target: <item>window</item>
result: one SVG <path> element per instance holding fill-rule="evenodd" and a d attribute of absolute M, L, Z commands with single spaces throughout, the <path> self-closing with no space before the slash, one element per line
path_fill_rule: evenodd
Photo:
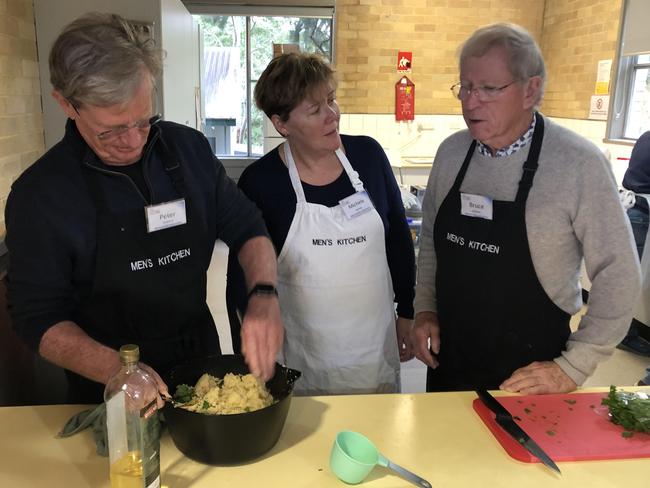
<path fill-rule="evenodd" d="M 644 132 L 650 129 L 650 55 L 640 55 L 634 57 L 631 69 L 631 83 L 628 90 L 629 96 L 629 100 L 627 104 L 627 111 L 623 138 L 637 139 Z"/>
<path fill-rule="evenodd" d="M 332 31 L 333 9 L 306 9 L 319 12 L 294 15 L 289 13 L 262 15 L 238 14 L 215 15 L 205 14 L 195 16 L 201 28 L 202 46 L 202 98 L 203 130 L 216 154 L 222 157 L 260 157 L 263 153 L 263 134 L 264 116 L 254 105 L 253 92 L 257 79 L 272 58 L 274 44 L 296 44 L 302 52 L 316 52 L 331 60 L 332 54 Z"/>
<path fill-rule="evenodd" d="M 612 103 L 610 103 L 610 113 L 608 122 L 607 133 L 609 139 L 620 139 L 633 141 L 646 131 L 650 130 L 650 31 L 647 26 L 650 21 L 650 11 L 647 7 L 646 0 L 625 0 L 621 30 L 621 37 L 618 49 L 618 64 Z"/>

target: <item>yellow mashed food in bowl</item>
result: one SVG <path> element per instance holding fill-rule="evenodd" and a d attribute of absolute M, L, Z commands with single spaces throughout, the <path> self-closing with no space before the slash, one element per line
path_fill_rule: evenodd
<path fill-rule="evenodd" d="M 262 382 L 251 374 L 240 374 L 226 373 L 223 379 L 204 373 L 193 388 L 184 384 L 178 385 L 174 397 L 180 408 L 199 413 L 213 415 L 236 414 L 255 411 L 271 405 L 275 402 L 273 397 Z"/>

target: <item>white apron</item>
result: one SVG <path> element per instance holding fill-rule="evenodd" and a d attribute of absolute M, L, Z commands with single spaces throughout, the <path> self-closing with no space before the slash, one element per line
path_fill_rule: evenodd
<path fill-rule="evenodd" d="M 332 208 L 307 202 L 289 145 L 284 142 L 284 155 L 297 200 L 296 211 L 283 247 L 278 258 L 278 291 L 285 332 L 282 359 L 288 366 L 303 371 L 294 391 L 302 395 L 400 392 L 399 371 L 400 367 L 395 323 L 394 296 L 385 247 L 384 226 L 378 213 L 374 208 L 349 220 L 340 204 Z M 336 153 L 355 190 L 363 192 L 363 184 L 342 151 L 338 149 Z"/>

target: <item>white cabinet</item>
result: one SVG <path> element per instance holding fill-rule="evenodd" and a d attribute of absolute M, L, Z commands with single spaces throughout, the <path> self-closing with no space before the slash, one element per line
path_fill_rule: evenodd
<path fill-rule="evenodd" d="M 50 94 L 52 90 L 48 64 L 49 52 L 54 41 L 65 25 L 86 12 L 95 11 L 116 13 L 129 20 L 153 25 L 154 40 L 166 53 L 162 78 L 157 81 L 158 111 L 163 114 L 164 119 L 173 121 L 197 128 L 197 94 L 200 86 L 199 65 L 198 31 L 193 19 L 180 0 L 112 0 L 108 3 L 104 0 L 34 0 L 34 6 L 42 98 L 45 148 L 48 149 L 62 138 L 64 132 L 65 115 Z"/>

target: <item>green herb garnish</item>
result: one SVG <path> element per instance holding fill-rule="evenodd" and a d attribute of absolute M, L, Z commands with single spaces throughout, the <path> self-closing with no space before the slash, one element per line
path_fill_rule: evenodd
<path fill-rule="evenodd" d="M 202 405 L 202 409 L 206 410 L 210 408 L 210 403 L 208 401 L 204 400 Z"/>
<path fill-rule="evenodd" d="M 194 387 L 186 384 L 181 384 L 176 387 L 176 391 L 173 398 L 176 402 L 181 403 L 187 403 L 191 401 L 194 395 Z"/>
<path fill-rule="evenodd" d="M 622 426 L 625 430 L 622 434 L 623 437 L 628 438 L 632 436 L 633 432 L 639 432 L 650 433 L 650 398 L 641 398 L 638 394 L 622 391 L 617 391 L 616 387 L 612 385 L 608 396 L 602 399 L 602 404 L 608 406 L 612 422 Z"/>

